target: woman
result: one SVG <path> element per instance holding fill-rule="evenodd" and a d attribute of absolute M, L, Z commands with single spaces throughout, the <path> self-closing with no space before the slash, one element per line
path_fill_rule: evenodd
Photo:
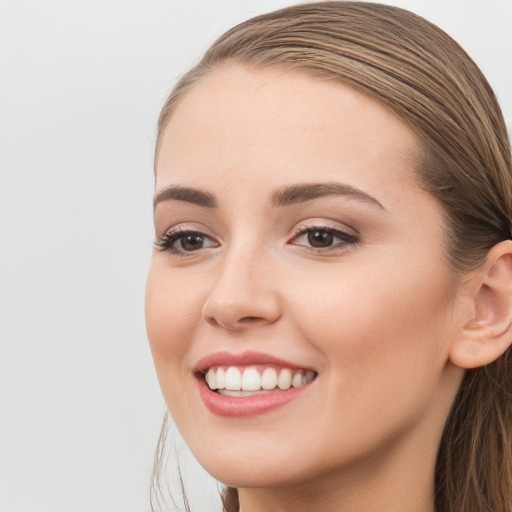
<path fill-rule="evenodd" d="M 382 5 L 353 2 L 303 4 L 255 18 L 228 31 L 207 51 L 202 61 L 177 83 L 160 116 L 156 157 L 155 248 L 147 285 L 146 308 L 148 334 L 163 395 L 180 432 L 202 466 L 226 486 L 225 511 L 374 511 L 503 512 L 512 510 L 512 435 L 510 354 L 512 307 L 512 176 L 511 151 L 499 106 L 485 78 L 463 50 L 438 28 L 409 12 Z"/>

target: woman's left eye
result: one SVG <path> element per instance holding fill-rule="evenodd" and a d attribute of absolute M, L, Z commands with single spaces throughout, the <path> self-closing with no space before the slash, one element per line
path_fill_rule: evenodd
<path fill-rule="evenodd" d="M 291 240 L 290 244 L 305 246 L 312 249 L 323 250 L 335 249 L 355 244 L 359 241 L 358 237 L 340 229 L 327 227 L 309 227 L 305 228 L 299 228 L 299 233 Z"/>

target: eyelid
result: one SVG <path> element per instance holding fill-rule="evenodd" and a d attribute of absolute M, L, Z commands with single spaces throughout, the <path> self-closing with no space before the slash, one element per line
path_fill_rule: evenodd
<path fill-rule="evenodd" d="M 213 242 L 214 242 L 213 247 L 218 247 L 220 244 L 216 237 L 210 234 L 208 229 L 203 226 L 184 224 L 179 224 L 179 225 L 168 228 L 163 235 L 155 240 L 154 244 L 158 251 L 167 252 L 175 256 L 186 257 L 191 257 L 196 256 L 208 249 L 212 248 L 212 244 L 207 247 L 202 247 L 196 250 L 191 251 L 181 250 L 173 247 L 176 242 L 182 237 L 188 234 L 197 234 Z"/>
<path fill-rule="evenodd" d="M 311 219 L 313 220 L 303 222 L 294 228 L 294 233 L 292 237 L 289 241 L 290 245 L 295 245 L 312 252 L 316 254 L 331 252 L 338 252 L 346 250 L 360 242 L 360 234 L 356 229 L 341 226 L 331 221 Z M 315 230 L 329 232 L 340 240 L 334 245 L 322 248 L 309 246 L 305 244 L 293 243 L 293 241 L 306 234 Z"/>
<path fill-rule="evenodd" d="M 322 229 L 335 230 L 343 232 L 353 236 L 360 236 L 360 232 L 353 227 L 337 221 L 326 218 L 311 218 L 301 222 L 296 225 L 293 229 L 295 233 L 300 233 L 304 231 L 316 229 Z"/>

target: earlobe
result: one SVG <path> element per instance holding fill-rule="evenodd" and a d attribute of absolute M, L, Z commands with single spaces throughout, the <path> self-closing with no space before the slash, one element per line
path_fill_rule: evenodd
<path fill-rule="evenodd" d="M 463 326 L 460 333 L 453 341 L 450 352 L 450 359 L 453 364 L 462 368 L 472 368 L 488 364 L 499 358 L 512 343 L 512 240 L 506 240 L 496 245 L 490 250 L 484 263 L 476 273 L 471 285 L 474 290 L 472 296 L 474 314 Z"/>

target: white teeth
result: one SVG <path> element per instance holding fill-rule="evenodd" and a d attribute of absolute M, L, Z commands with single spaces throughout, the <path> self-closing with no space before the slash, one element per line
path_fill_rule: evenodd
<path fill-rule="evenodd" d="M 217 388 L 216 379 L 216 372 L 212 369 L 211 369 L 207 372 L 206 379 L 208 384 L 210 388 L 211 389 L 215 389 Z"/>
<path fill-rule="evenodd" d="M 255 391 L 261 389 L 261 378 L 259 372 L 254 368 L 247 368 L 243 373 L 241 389 L 245 391 Z"/>
<path fill-rule="evenodd" d="M 262 375 L 257 367 L 249 367 L 240 369 L 237 367 L 211 367 L 206 373 L 204 378 L 210 389 L 215 390 L 219 390 L 219 393 L 230 396 L 249 396 L 253 394 L 259 394 L 272 390 L 287 390 L 292 387 L 296 388 L 304 385 L 315 379 L 315 372 L 310 370 L 294 370 L 284 368 L 279 371 L 270 366 L 264 369 Z"/>
<path fill-rule="evenodd" d="M 219 389 L 224 389 L 225 387 L 225 378 L 226 374 L 223 368 L 218 368 L 216 374 L 216 388 Z M 215 389 L 213 388 L 210 386 L 211 389 Z"/>
<path fill-rule="evenodd" d="M 292 380 L 292 386 L 295 387 L 299 387 L 304 384 L 304 380 L 303 377 L 302 372 L 299 371 L 294 374 Z"/>
<path fill-rule="evenodd" d="M 226 372 L 225 377 L 225 388 L 233 391 L 241 389 L 242 378 L 240 370 L 236 367 L 229 367 Z"/>
<path fill-rule="evenodd" d="M 277 381 L 277 386 L 282 390 L 286 390 L 290 388 L 292 383 L 292 374 L 290 370 L 288 369 L 282 369 L 280 373 L 279 374 Z"/>
<path fill-rule="evenodd" d="M 269 390 L 274 389 L 277 385 L 277 371 L 273 368 L 270 367 L 265 369 L 262 375 L 261 380 L 261 387 L 265 390 Z"/>
<path fill-rule="evenodd" d="M 270 392 L 266 390 L 248 391 L 231 391 L 224 389 L 223 390 L 219 390 L 219 394 L 226 396 L 234 396 L 239 397 L 252 396 L 264 394 L 268 393 Z"/>

